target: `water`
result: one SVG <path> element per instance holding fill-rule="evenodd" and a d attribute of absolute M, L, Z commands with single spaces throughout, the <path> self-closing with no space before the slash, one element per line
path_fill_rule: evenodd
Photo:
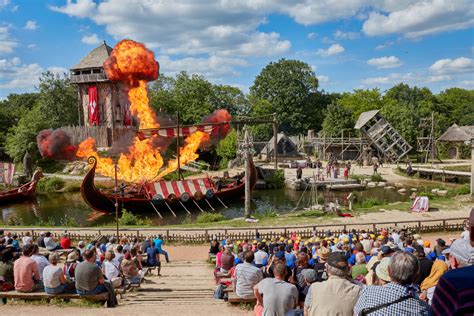
<path fill-rule="evenodd" d="M 63 194 L 38 195 L 33 200 L 0 206 L 2 212 L 1 220 L 4 224 L 61 226 L 66 225 L 95 226 L 114 222 L 114 216 L 105 215 L 92 211 L 83 200 L 80 193 L 61 193 Z M 261 190 L 252 192 L 252 208 L 257 213 L 272 211 L 282 214 L 292 211 L 297 205 L 300 199 L 299 209 L 307 207 L 311 204 L 311 192 L 307 192 L 302 196 L 303 192 L 281 189 L 283 190 Z M 404 201 L 408 200 L 408 196 L 399 194 L 394 190 L 389 190 L 381 188 L 370 188 L 366 190 L 357 191 L 358 202 L 368 198 L 376 198 L 387 202 Z M 233 201 L 226 210 L 218 201 L 213 200 L 212 204 L 216 211 L 221 213 L 227 218 L 243 217 L 244 213 L 244 201 Z M 187 213 L 183 210 L 176 212 L 176 219 L 165 209 L 161 211 L 165 218 L 161 219 L 155 214 L 145 214 L 155 225 L 172 224 L 179 224 L 186 220 Z M 320 191 L 318 193 L 320 202 L 334 202 L 337 198 L 340 204 L 347 204 L 345 199 L 350 192 L 338 191 Z M 191 211 L 193 219 L 200 214 L 200 210 L 195 209 Z M 208 206 L 204 211 L 211 211 Z"/>

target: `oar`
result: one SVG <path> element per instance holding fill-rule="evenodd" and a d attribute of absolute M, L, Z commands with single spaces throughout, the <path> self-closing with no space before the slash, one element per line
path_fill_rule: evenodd
<path fill-rule="evenodd" d="M 181 205 L 190 216 L 191 214 L 191 213 L 179 199 L 179 202 Z"/>
<path fill-rule="evenodd" d="M 227 209 L 228 208 L 223 202 L 216 194 L 215 196 L 220 203 Z"/>
<path fill-rule="evenodd" d="M 160 213 L 156 208 L 152 202 L 150 202 L 151 205 L 161 219 L 163 219 L 162 215 Z"/>
<path fill-rule="evenodd" d="M 164 202 L 174 217 L 178 217 L 176 215 L 166 201 L 164 201 Z"/>
<path fill-rule="evenodd" d="M 204 198 L 207 203 L 214 212 L 215 210 L 207 199 L 208 198 Z"/>
<path fill-rule="evenodd" d="M 193 198 L 192 200 L 194 203 L 198 208 L 201 212 L 205 212 L 204 211 Z"/>

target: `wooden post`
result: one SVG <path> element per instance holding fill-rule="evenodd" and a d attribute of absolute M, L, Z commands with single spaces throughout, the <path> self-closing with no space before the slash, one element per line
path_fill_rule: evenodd
<path fill-rule="evenodd" d="M 277 118 L 276 113 L 274 113 L 273 116 L 273 128 L 274 146 L 274 167 L 276 171 L 278 168 L 278 142 L 277 137 L 278 137 Z"/>
<path fill-rule="evenodd" d="M 251 191 L 250 180 L 250 161 L 251 157 L 250 148 L 250 138 L 249 133 L 247 127 L 244 132 L 244 139 L 245 161 L 245 218 L 250 218 L 250 195 Z"/>

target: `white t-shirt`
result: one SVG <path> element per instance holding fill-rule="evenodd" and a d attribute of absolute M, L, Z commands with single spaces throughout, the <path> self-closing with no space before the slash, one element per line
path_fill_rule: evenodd
<path fill-rule="evenodd" d="M 24 236 L 23 238 L 22 236 L 22 241 L 23 245 L 31 244 L 32 242 L 32 237 L 30 236 Z"/>
<path fill-rule="evenodd" d="M 52 237 L 45 237 L 44 240 L 45 245 L 48 250 L 51 250 L 57 247 L 57 243 L 55 242 L 54 241 Z"/>
<path fill-rule="evenodd" d="M 50 265 L 46 267 L 45 267 L 43 271 L 43 282 L 45 286 L 46 287 L 51 288 L 55 288 L 61 285 L 60 276 L 62 274 L 62 270 L 61 268 L 57 266 Z"/>
<path fill-rule="evenodd" d="M 46 267 L 50 265 L 49 261 L 44 256 L 40 255 L 32 255 L 31 258 L 37 263 L 38 267 L 38 271 L 40 275 L 40 280 L 44 279 L 43 278 L 43 272 L 45 268 Z"/>
<path fill-rule="evenodd" d="M 120 275 L 119 270 L 120 263 L 117 260 L 113 259 L 112 262 L 108 261 L 104 261 L 103 266 L 104 264 L 104 273 L 108 280 L 112 280 L 112 279 L 117 277 Z"/>
<path fill-rule="evenodd" d="M 464 230 L 462 234 L 461 233 L 461 238 L 468 241 L 470 240 L 470 232 L 468 230 Z"/>
<path fill-rule="evenodd" d="M 258 250 L 254 255 L 254 260 L 255 264 L 259 264 L 259 265 L 263 264 L 263 262 L 266 258 L 268 261 L 268 254 L 265 252 L 261 250 Z"/>

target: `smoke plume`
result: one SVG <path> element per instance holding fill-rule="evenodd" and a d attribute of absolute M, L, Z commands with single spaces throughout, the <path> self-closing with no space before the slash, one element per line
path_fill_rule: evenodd
<path fill-rule="evenodd" d="M 46 157 L 53 159 L 59 159 L 74 160 L 77 148 L 71 142 L 69 135 L 64 131 L 60 129 L 52 130 L 54 129 L 49 129 L 43 130 L 37 135 L 37 145 L 43 158 Z"/>

